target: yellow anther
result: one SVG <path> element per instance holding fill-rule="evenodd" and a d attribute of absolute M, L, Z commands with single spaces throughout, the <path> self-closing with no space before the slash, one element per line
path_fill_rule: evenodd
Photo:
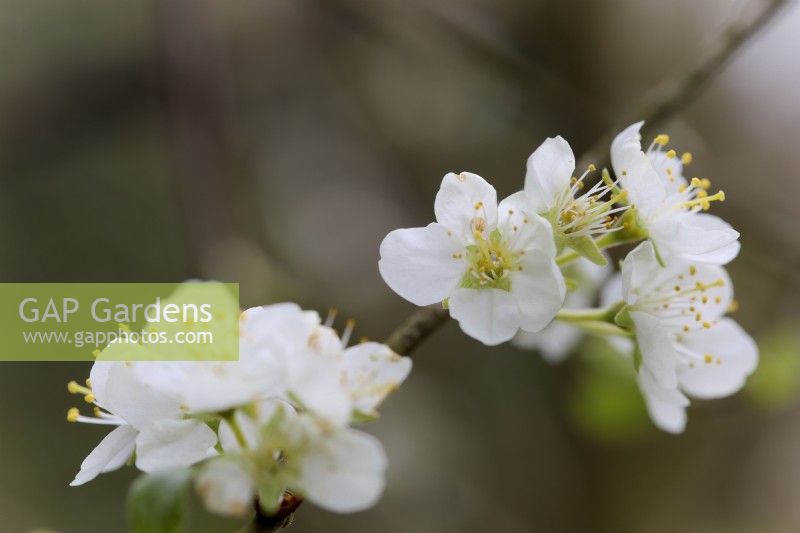
<path fill-rule="evenodd" d="M 592 163 L 588 165 L 587 169 L 589 172 L 593 172 L 597 170 L 596 166 Z"/>
<path fill-rule="evenodd" d="M 729 313 L 733 313 L 739 310 L 739 304 L 738 300 L 734 299 L 735 300 L 732 300 L 727 309 L 728 314 Z"/>
<path fill-rule="evenodd" d="M 660 134 L 655 137 L 654 143 L 659 144 L 659 145 L 663 146 L 669 143 L 670 139 L 670 136 L 666 134 Z"/>
<path fill-rule="evenodd" d="M 697 270 L 696 266 L 692 265 L 689 268 L 689 274 L 693 276 L 696 275 L 697 271 Z"/>
<path fill-rule="evenodd" d="M 703 296 L 701 301 L 702 301 L 703 304 L 707 304 L 708 302 L 708 298 L 707 296 Z"/>
<path fill-rule="evenodd" d="M 686 152 L 682 154 L 681 159 L 682 164 L 687 165 L 691 164 L 693 160 L 693 156 L 690 152 Z"/>
<path fill-rule="evenodd" d="M 93 411 L 94 416 L 99 418 L 100 417 L 102 412 L 100 408 L 96 406 L 94 406 Z"/>
<path fill-rule="evenodd" d="M 91 393 L 84 395 L 84 401 L 89 404 L 94 403 L 95 399 L 96 399 L 94 395 Z"/>
<path fill-rule="evenodd" d="M 479 201 L 474 204 L 474 209 L 477 210 L 481 209 L 483 207 L 483 203 Z"/>
<path fill-rule="evenodd" d="M 713 195 L 708 195 L 701 189 L 697 194 L 697 198 L 683 203 L 682 206 L 686 208 L 691 208 L 699 205 L 704 210 L 708 210 L 710 207 L 710 202 L 717 201 L 723 202 L 725 199 L 724 191 L 719 191 Z"/>
<path fill-rule="evenodd" d="M 688 325 L 684 325 L 682 329 L 683 329 L 684 332 L 688 333 L 690 329 Z"/>
<path fill-rule="evenodd" d="M 670 150 L 665 153 L 666 157 L 670 159 L 675 158 L 677 154 L 675 150 Z"/>
<path fill-rule="evenodd" d="M 695 316 L 695 321 L 700 322 L 702 319 L 702 314 L 698 312 Z"/>
<path fill-rule="evenodd" d="M 697 177 L 693 177 L 690 182 L 693 187 L 698 188 L 702 188 L 702 183 L 701 179 Z"/>
<path fill-rule="evenodd" d="M 69 409 L 67 413 L 67 417 L 66 417 L 68 422 L 77 422 L 80 415 L 80 413 L 78 409 L 74 407 Z"/>
<path fill-rule="evenodd" d="M 674 288 L 675 292 L 680 292 L 681 288 L 679 285 L 675 285 Z"/>
<path fill-rule="evenodd" d="M 705 329 L 709 329 L 713 326 L 712 325 L 710 322 L 706 321 L 705 320 L 702 324 Z"/>
<path fill-rule="evenodd" d="M 701 181 L 701 186 L 703 189 L 707 189 L 710 188 L 711 184 L 711 181 L 707 178 L 702 178 Z"/>
<path fill-rule="evenodd" d="M 75 381 L 70 381 L 67 385 L 67 389 L 69 393 L 74 394 L 91 394 L 92 390 L 79 384 Z"/>
<path fill-rule="evenodd" d="M 710 354 L 705 354 L 704 357 L 704 362 L 708 364 L 712 363 L 713 359 L 713 356 Z"/>
<path fill-rule="evenodd" d="M 679 187 L 679 192 L 683 192 L 687 189 L 687 185 L 685 184 L 681 184 Z"/>
<path fill-rule="evenodd" d="M 90 388 L 91 388 L 91 379 L 89 378 L 88 377 L 85 381 L 86 386 Z"/>

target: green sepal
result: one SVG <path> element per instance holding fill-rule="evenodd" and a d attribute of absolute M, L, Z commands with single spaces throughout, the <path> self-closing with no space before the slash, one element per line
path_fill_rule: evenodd
<path fill-rule="evenodd" d="M 185 530 L 185 518 L 188 501 L 188 490 L 192 473 L 186 469 L 140 475 L 130 487 L 127 499 L 127 517 L 129 528 L 132 533 L 177 533 Z"/>
<path fill-rule="evenodd" d="M 634 323 L 630 315 L 630 307 L 624 304 L 616 313 L 613 319 L 614 323 L 623 328 L 630 329 L 634 329 Z"/>
<path fill-rule="evenodd" d="M 590 236 L 586 235 L 579 237 L 566 237 L 565 240 L 566 244 L 576 252 L 593 263 L 600 266 L 605 266 L 609 263 L 606 258 L 602 253 L 595 241 Z"/>
<path fill-rule="evenodd" d="M 260 509 L 268 516 L 274 515 L 280 508 L 281 503 L 285 490 L 283 484 L 279 478 L 275 476 L 270 475 L 265 477 L 259 484 L 257 490 L 258 500 Z"/>
<path fill-rule="evenodd" d="M 351 417 L 351 423 L 355 424 L 366 423 L 372 422 L 379 419 L 380 415 L 377 411 L 366 412 L 358 410 L 353 410 Z"/>
<path fill-rule="evenodd" d="M 642 353 L 637 343 L 633 355 L 633 362 L 635 371 L 638 373 L 642 363 Z"/>
<path fill-rule="evenodd" d="M 579 286 L 579 282 L 576 279 L 568 277 L 565 276 L 564 279 L 566 287 L 567 290 L 570 291 L 575 289 Z"/>

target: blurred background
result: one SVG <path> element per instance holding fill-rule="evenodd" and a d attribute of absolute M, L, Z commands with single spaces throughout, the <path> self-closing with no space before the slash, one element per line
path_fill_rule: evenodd
<path fill-rule="evenodd" d="M 244 307 L 291 299 L 323 313 L 332 305 L 359 322 L 356 334 L 383 340 L 414 308 L 387 289 L 377 272 L 378 244 L 389 230 L 432 221 L 433 198 L 444 172 L 470 170 L 490 179 L 502 197 L 521 188 L 527 155 L 547 136 L 565 135 L 579 155 L 636 104 L 689 69 L 730 23 L 758 14 L 762 1 L 551 0 L 272 0 L 229 2 L 186 0 L 140 2 L 5 0 L 0 15 L 0 170 L 0 273 L 3 281 L 178 281 L 195 276 L 239 283 Z M 390 459 L 387 491 L 378 505 L 365 513 L 340 517 L 304 504 L 291 532 L 408 532 L 794 532 L 800 530 L 800 258 L 797 149 L 800 142 L 800 5 L 785 7 L 694 100 L 660 128 L 671 134 L 675 148 L 694 152 L 692 175 L 708 176 L 729 198 L 716 210 L 742 232 L 742 253 L 730 267 L 741 308 L 735 317 L 759 340 L 762 364 L 743 392 L 727 400 L 692 403 L 687 431 L 678 437 L 660 433 L 648 420 L 628 363 L 589 338 L 565 364 L 549 365 L 536 353 L 505 345 L 491 350 L 468 338 L 449 322 L 414 354 L 415 368 L 405 387 L 386 403 L 381 421 L 368 428 L 382 439 Z M 16 533 L 45 528 L 61 532 L 123 532 L 125 490 L 136 473 L 131 469 L 108 474 L 81 488 L 67 487 L 84 457 L 104 434 L 104 429 L 66 424 L 65 413 L 77 398 L 66 394 L 66 382 L 87 376 L 89 364 L 6 363 L 0 366 L 0 531 Z M 234 531 L 240 523 L 209 517 L 195 501 L 191 532 Z"/>

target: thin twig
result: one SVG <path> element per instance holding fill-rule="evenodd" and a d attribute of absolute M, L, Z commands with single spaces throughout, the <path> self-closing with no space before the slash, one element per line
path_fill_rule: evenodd
<path fill-rule="evenodd" d="M 770 22 L 781 9 L 790 3 L 790 0 L 768 0 L 762 11 L 751 20 L 739 20 L 724 30 L 713 45 L 707 48 L 692 68 L 683 75 L 666 82 L 638 104 L 622 114 L 621 119 L 592 145 L 580 159 L 579 167 L 594 162 L 598 168 L 609 167 L 609 147 L 615 135 L 626 126 L 644 118 L 648 128 L 659 127 L 693 101 L 710 80 L 714 78 L 741 48 L 748 41 Z"/>
<path fill-rule="evenodd" d="M 394 352 L 403 355 L 408 355 L 429 335 L 445 322 L 449 312 L 440 306 L 432 306 L 419 309 L 412 314 L 391 334 L 386 343 Z"/>

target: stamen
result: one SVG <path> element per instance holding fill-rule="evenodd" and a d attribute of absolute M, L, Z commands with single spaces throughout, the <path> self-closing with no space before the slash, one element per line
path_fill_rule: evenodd
<path fill-rule="evenodd" d="M 659 145 L 664 146 L 668 144 L 670 140 L 670 136 L 662 133 L 662 134 L 657 135 L 654 140 L 654 143 Z"/>
<path fill-rule="evenodd" d="M 349 341 L 356 324 L 355 319 L 348 319 L 346 322 L 346 326 L 341 338 L 342 345 L 346 347 Z"/>
<path fill-rule="evenodd" d="M 666 155 L 667 158 L 672 159 L 676 157 L 676 151 L 671 149 L 672 150 L 667 151 L 665 155 Z"/>
<path fill-rule="evenodd" d="M 80 413 L 78 409 L 74 407 L 68 410 L 67 415 L 67 421 L 72 423 L 77 422 L 79 417 L 80 417 Z"/>
<path fill-rule="evenodd" d="M 93 394 L 91 389 L 78 384 L 76 381 L 70 381 L 67 385 L 67 389 L 69 393 L 74 394 L 78 394 L 89 395 Z"/>
<path fill-rule="evenodd" d="M 333 325 L 338 312 L 336 308 L 335 307 L 331 307 L 328 311 L 328 313 L 325 321 L 323 325 L 326 327 L 332 327 Z"/>

